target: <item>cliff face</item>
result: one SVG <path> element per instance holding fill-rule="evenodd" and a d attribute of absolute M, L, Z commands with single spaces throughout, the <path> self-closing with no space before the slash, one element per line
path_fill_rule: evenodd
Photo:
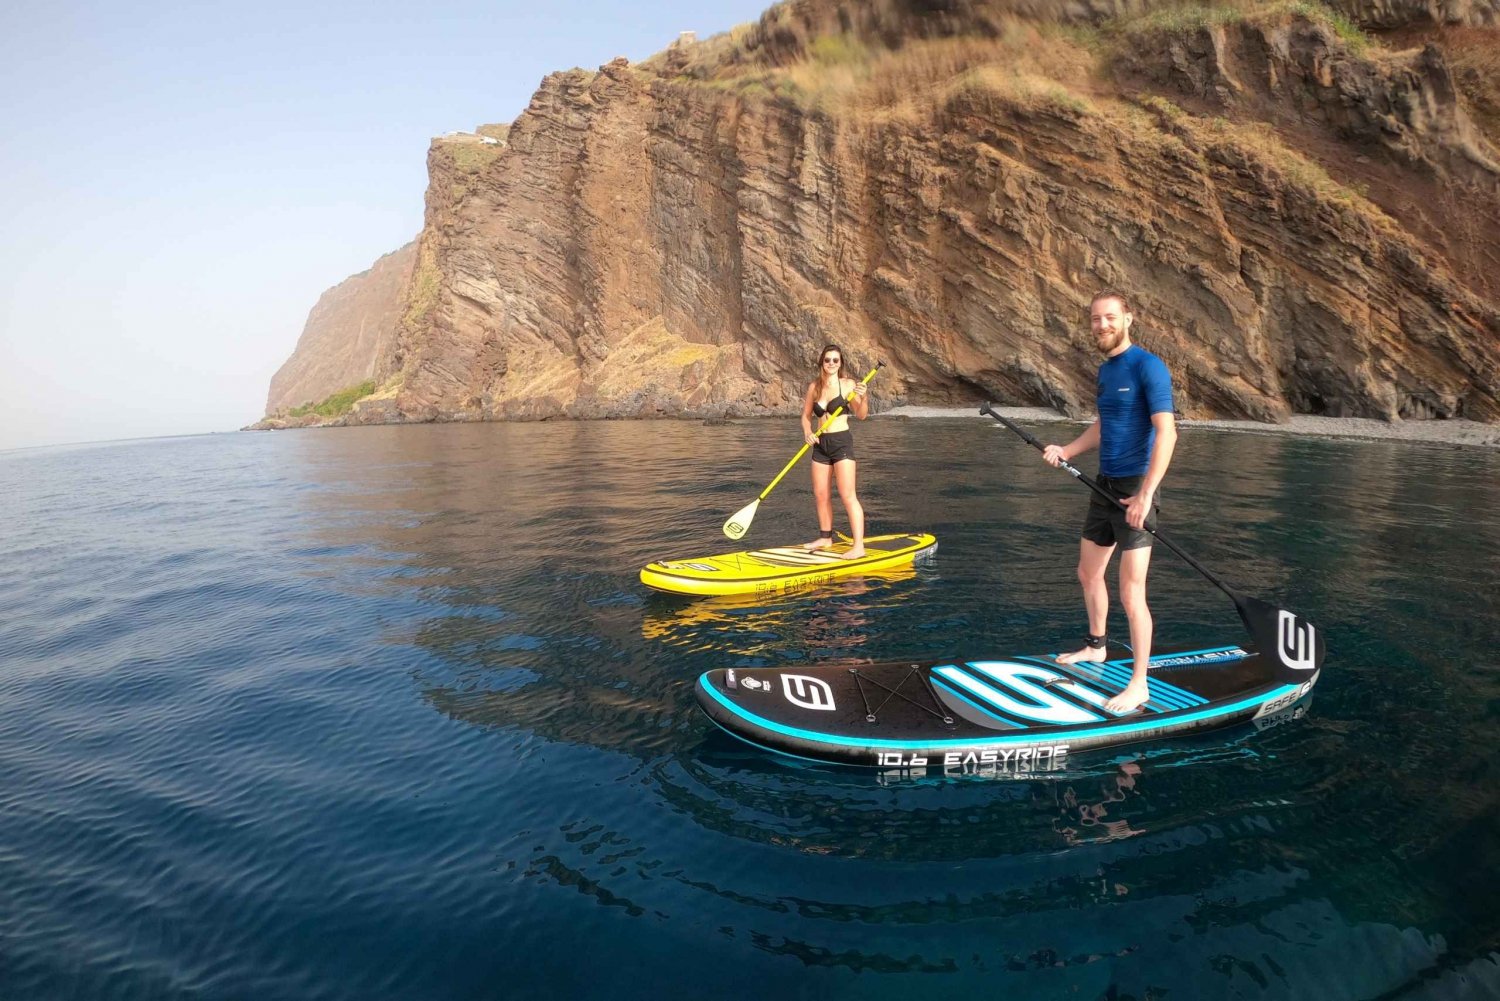
<path fill-rule="evenodd" d="M 1355 21 L 1375 29 L 1389 29 L 1415 25 L 1494 25 L 1500 22 L 1500 4 L 1493 0 L 1334 0 L 1331 6 Z"/>
<path fill-rule="evenodd" d="M 416 242 L 380 258 L 369 270 L 350 278 L 324 293 L 311 311 L 292 357 L 273 376 L 267 400 L 267 415 L 274 415 L 323 399 L 336 392 L 376 376 L 382 361 L 388 359 L 394 350 L 398 323 L 416 258 Z"/>
<path fill-rule="evenodd" d="M 1352 416 L 1500 418 L 1500 312 L 1496 311 L 1500 163 L 1487 115 L 1468 112 L 1495 96 L 1496 68 L 1469 57 L 1461 81 L 1451 68 L 1446 23 L 1464 24 L 1466 52 L 1492 51 L 1496 3 L 1341 2 L 1370 26 L 1402 28 L 1417 44 L 1401 50 L 1371 42 L 1338 16 L 1279 1 L 1186 12 L 1119 0 L 1056 5 L 1040 0 L 807 0 L 774 7 L 755 25 L 651 59 L 550 76 L 513 126 L 433 142 L 426 219 L 395 342 L 373 368 L 393 389 L 356 406 L 351 421 L 787 413 L 798 404 L 820 345 L 834 340 L 862 367 L 886 360 L 875 396 L 886 401 L 1044 403 L 1078 413 L 1092 408 L 1094 356 L 1085 314 L 1092 291 L 1113 286 L 1133 295 L 1139 340 L 1170 364 L 1185 414 L 1279 420 L 1294 412 Z"/>

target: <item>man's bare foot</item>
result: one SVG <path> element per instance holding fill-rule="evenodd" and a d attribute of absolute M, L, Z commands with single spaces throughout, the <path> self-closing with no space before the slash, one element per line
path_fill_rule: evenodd
<path fill-rule="evenodd" d="M 853 547 L 841 554 L 842 559 L 849 560 L 856 559 L 864 557 L 867 553 L 862 545 L 861 546 Z"/>
<path fill-rule="evenodd" d="M 830 538 L 820 538 L 804 544 L 802 547 L 805 551 L 814 551 L 830 547 L 833 543 Z"/>
<path fill-rule="evenodd" d="M 1073 664 L 1086 662 L 1093 663 L 1101 663 L 1107 661 L 1107 647 L 1086 645 L 1082 649 L 1069 653 L 1059 655 L 1054 659 L 1061 664 Z"/>
<path fill-rule="evenodd" d="M 1149 699 L 1149 692 L 1146 681 L 1137 682 L 1133 681 L 1118 695 L 1106 701 L 1104 707 L 1107 711 L 1117 714 L 1124 714 L 1134 711 L 1146 703 Z"/>

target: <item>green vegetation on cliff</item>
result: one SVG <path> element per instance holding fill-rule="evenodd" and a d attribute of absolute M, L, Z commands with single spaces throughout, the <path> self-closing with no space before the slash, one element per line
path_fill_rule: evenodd
<path fill-rule="evenodd" d="M 407 292 L 407 300 L 401 323 L 408 329 L 415 328 L 425 321 L 438 299 L 442 284 L 442 277 L 437 265 L 435 254 L 429 243 L 424 242 L 419 249 L 419 255 L 416 270 Z"/>
<path fill-rule="evenodd" d="M 1298 17 L 1327 26 L 1334 31 L 1354 55 L 1365 55 L 1372 44 L 1371 39 L 1345 16 L 1316 0 L 1231 0 L 1226 2 L 1204 4 L 1190 3 L 1160 7 L 1142 15 L 1121 18 L 1112 27 L 1127 38 L 1157 32 L 1179 34 L 1200 29 L 1249 21 L 1258 23 L 1289 16 Z"/>
<path fill-rule="evenodd" d="M 348 387 L 332 394 L 319 403 L 308 403 L 290 410 L 287 416 L 295 418 L 313 414 L 324 417 L 339 417 L 352 410 L 354 403 L 375 392 L 376 388 L 375 380 L 367 380 L 356 385 Z"/>

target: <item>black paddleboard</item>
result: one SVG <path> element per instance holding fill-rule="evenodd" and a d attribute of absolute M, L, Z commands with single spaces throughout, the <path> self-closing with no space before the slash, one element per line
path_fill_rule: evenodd
<path fill-rule="evenodd" d="M 1065 768 L 1070 754 L 1235 725 L 1274 714 L 1307 696 L 1318 678 L 1317 667 L 1301 669 L 1261 655 L 1249 644 L 1167 650 L 1152 656 L 1148 682 L 1150 700 L 1136 712 L 1117 716 L 1104 708 L 1104 702 L 1125 688 L 1134 662 L 1129 655 L 1100 664 L 1061 665 L 1052 654 L 969 661 L 718 669 L 701 674 L 694 691 L 701 707 L 718 726 L 751 744 L 804 759 L 898 770 L 993 774 L 1051 771 Z"/>

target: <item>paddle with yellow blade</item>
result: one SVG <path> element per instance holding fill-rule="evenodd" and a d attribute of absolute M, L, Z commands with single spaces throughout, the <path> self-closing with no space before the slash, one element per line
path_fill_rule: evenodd
<path fill-rule="evenodd" d="M 723 525 L 723 533 L 732 540 L 738 540 L 746 534 L 761 502 L 810 448 L 811 444 L 804 444 L 758 497 L 745 507 L 733 514 Z M 852 401 L 855 393 L 851 392 L 837 407 L 830 411 L 814 433 L 814 437 L 818 437 L 844 410 L 846 405 Z M 861 380 L 861 385 L 867 385 L 883 366 L 883 362 L 877 362 L 876 366 Z"/>

